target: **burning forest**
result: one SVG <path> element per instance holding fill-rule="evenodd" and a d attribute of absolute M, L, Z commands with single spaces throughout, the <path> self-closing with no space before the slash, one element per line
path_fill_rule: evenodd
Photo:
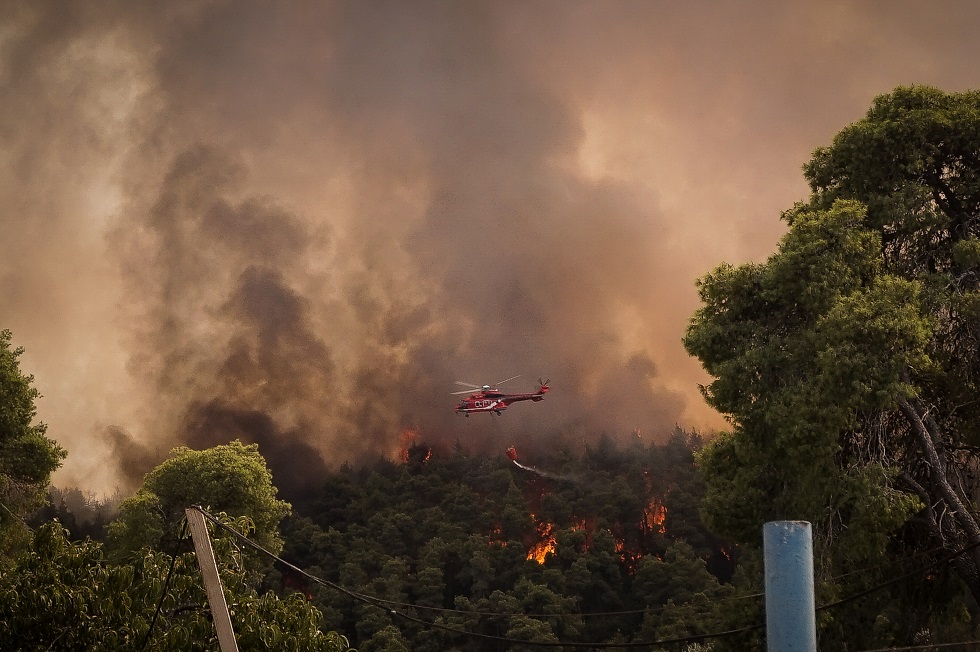
<path fill-rule="evenodd" d="M 154 470 L 179 455 L 231 445 L 263 457 L 247 485 L 262 484 L 277 514 L 293 509 L 281 532 L 263 532 L 294 561 L 353 593 L 335 593 L 270 568 L 263 582 L 298 590 L 299 601 L 273 607 L 347 633 L 362 648 L 500 650 L 499 640 L 624 642 L 727 627 L 714 603 L 728 591 L 736 560 L 751 568 L 762 521 L 787 516 L 822 523 L 827 569 L 844 579 L 859 558 L 875 569 L 909 551 L 949 555 L 971 598 L 971 636 L 980 629 L 980 553 L 968 561 L 959 544 L 980 545 L 975 496 L 978 349 L 978 105 L 975 83 L 977 3 L 771 3 L 543 2 L 344 0 L 281 4 L 252 0 L 5 0 L 0 3 L 0 210 L 0 342 L 25 400 L 12 411 L 29 419 L 0 458 L 0 573 L 31 538 L 49 561 L 68 554 L 73 569 L 93 569 L 93 604 L 121 605 L 111 591 L 138 576 L 146 581 L 129 606 L 159 600 L 152 568 L 190 568 L 158 547 L 134 568 L 104 563 L 99 541 L 69 545 L 66 536 L 179 537 L 174 507 L 141 490 Z M 839 639 L 915 642 L 943 619 L 959 628 L 958 600 L 937 572 L 934 585 L 894 586 L 892 621 L 821 625 Z M 43 635 L 61 627 L 47 607 L 83 604 L 35 591 L 26 568 L 22 593 L 0 604 Z M 517 373 L 542 381 L 528 392 L 451 397 L 454 378 L 488 382 Z M 87 496 L 116 496 L 150 522 L 109 523 L 109 504 Z M 59 488 L 45 514 L 63 517 L 32 530 L 26 520 L 50 484 Z M 206 617 L 174 603 L 169 611 L 207 630 Z M 739 542 L 745 560 L 707 531 L 698 507 L 715 532 Z M 871 100 L 871 111 L 831 140 L 832 128 L 860 116 Z M 83 650 L 67 626 L 53 640 Z M 739 605 L 745 626 L 760 610 Z M 68 519 L 69 503 L 91 516 Z M 364 604 L 357 591 L 388 601 Z M 486 637 L 464 643 L 453 631 Z"/>
<path fill-rule="evenodd" d="M 700 486 L 694 470 L 693 453 L 702 444 L 699 437 L 678 431 L 664 444 L 635 444 L 623 449 L 607 438 L 577 454 L 567 449 L 548 451 L 528 449 L 528 464 L 519 462 L 516 447 L 499 456 L 470 455 L 462 445 L 446 452 L 430 446 L 412 430 L 405 430 L 401 459 L 329 474 L 323 488 L 295 506 L 297 516 L 287 520 L 283 531 L 286 544 L 283 554 L 304 566 L 319 568 L 327 578 L 357 591 L 433 610 L 441 623 L 483 633 L 502 632 L 478 614 L 500 612 L 499 623 L 519 621 L 528 614 L 562 614 L 544 621 L 555 636 L 580 640 L 608 640 L 618 632 L 654 632 L 672 595 L 648 591 L 651 583 L 677 563 L 677 555 L 703 569 L 695 591 L 724 593 L 733 568 L 729 550 L 706 531 L 694 509 Z M 327 626 L 356 634 L 362 645 L 390 625 L 398 625 L 408 647 L 416 649 L 435 636 L 440 650 L 464 643 L 446 632 L 438 633 L 352 603 L 345 595 L 323 589 L 313 592 L 313 601 L 329 616 Z M 464 649 L 499 649 L 469 640 Z"/>

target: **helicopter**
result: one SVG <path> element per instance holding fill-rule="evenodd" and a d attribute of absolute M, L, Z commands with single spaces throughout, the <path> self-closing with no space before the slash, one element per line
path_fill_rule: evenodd
<path fill-rule="evenodd" d="M 479 412 L 493 413 L 499 416 L 511 404 L 515 402 L 529 400 L 536 402 L 544 400 L 544 396 L 549 390 L 548 381 L 539 381 L 539 388 L 536 392 L 518 393 L 506 393 L 499 390 L 495 387 L 521 376 L 517 375 L 499 382 L 494 385 L 477 385 L 456 380 L 456 384 L 470 387 L 470 389 L 452 393 L 452 395 L 470 394 L 456 406 L 455 412 L 465 414 L 468 418 L 470 413 Z"/>

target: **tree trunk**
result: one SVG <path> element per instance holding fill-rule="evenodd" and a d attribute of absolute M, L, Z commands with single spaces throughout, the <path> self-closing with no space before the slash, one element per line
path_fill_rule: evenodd
<path fill-rule="evenodd" d="M 974 546 L 968 551 L 952 559 L 951 564 L 956 572 L 966 584 L 975 600 L 980 604 L 980 527 L 969 508 L 969 499 L 958 493 L 948 478 L 945 451 L 939 425 L 920 400 L 900 398 L 898 404 L 919 441 L 923 452 L 923 458 L 929 469 L 929 487 L 925 488 L 931 502 L 930 509 L 932 514 L 936 514 L 935 504 L 943 505 L 937 517 L 930 519 L 935 525 L 935 534 L 945 549 L 954 552 L 968 546 Z M 953 517 L 942 515 L 947 510 Z"/>

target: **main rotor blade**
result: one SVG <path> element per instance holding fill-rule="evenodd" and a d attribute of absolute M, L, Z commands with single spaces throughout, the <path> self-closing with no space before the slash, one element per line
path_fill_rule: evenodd
<path fill-rule="evenodd" d="M 465 382 L 456 380 L 455 383 L 459 385 L 464 386 L 471 387 L 475 389 L 478 389 L 482 386 Z"/>
<path fill-rule="evenodd" d="M 519 374 L 498 382 L 497 381 L 496 385 L 499 385 L 509 381 L 517 378 L 521 376 L 521 374 Z"/>
<path fill-rule="evenodd" d="M 450 395 L 455 395 L 470 394 L 474 393 L 474 390 L 470 389 L 471 390 L 466 390 L 450 393 Z"/>

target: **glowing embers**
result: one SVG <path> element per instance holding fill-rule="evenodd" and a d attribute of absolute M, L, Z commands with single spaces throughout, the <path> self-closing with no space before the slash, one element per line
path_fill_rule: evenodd
<path fill-rule="evenodd" d="M 399 459 L 404 463 L 414 462 L 415 463 L 424 463 L 431 459 L 432 451 L 428 446 L 421 442 L 416 442 L 419 434 L 418 429 L 408 428 L 402 430 L 399 436 L 400 449 L 399 450 Z"/>
<path fill-rule="evenodd" d="M 666 530 L 664 524 L 666 517 L 667 509 L 659 499 L 653 498 L 644 510 L 644 519 L 643 524 L 647 531 L 660 534 L 664 534 Z"/>
<path fill-rule="evenodd" d="M 553 532 L 554 528 L 554 524 L 547 522 L 537 522 L 536 527 L 538 537 L 538 541 L 532 545 L 527 554 L 527 559 L 535 561 L 540 564 L 543 564 L 548 554 L 554 553 L 556 542 Z M 533 513 L 530 517 L 534 518 Z"/>
<path fill-rule="evenodd" d="M 407 428 L 400 432 L 400 458 L 403 463 L 408 461 L 408 453 L 410 448 L 415 441 L 418 435 L 418 430 Z"/>
<path fill-rule="evenodd" d="M 488 542 L 489 546 L 494 547 L 494 546 L 503 548 L 507 546 L 507 542 L 503 537 L 501 533 L 502 531 L 499 526 L 495 526 L 488 532 Z"/>

